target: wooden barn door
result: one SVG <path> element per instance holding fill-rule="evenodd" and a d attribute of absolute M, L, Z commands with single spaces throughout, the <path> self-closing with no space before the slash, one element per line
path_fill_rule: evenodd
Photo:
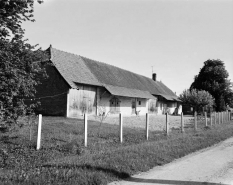
<path fill-rule="evenodd" d="M 136 99 L 134 97 L 132 100 L 132 114 L 135 114 L 136 112 Z"/>
<path fill-rule="evenodd" d="M 120 111 L 120 100 L 118 98 L 114 97 L 110 100 L 110 112 L 113 113 L 119 113 Z"/>
<path fill-rule="evenodd" d="M 96 110 L 96 87 L 90 86 L 80 86 L 82 85 L 78 86 L 79 90 L 75 89 L 71 89 L 69 95 L 69 117 L 77 117 L 84 114 L 85 113 L 91 114 L 95 114 Z"/>

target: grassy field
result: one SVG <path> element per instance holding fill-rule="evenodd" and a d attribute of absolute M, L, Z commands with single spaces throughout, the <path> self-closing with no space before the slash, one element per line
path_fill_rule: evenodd
<path fill-rule="evenodd" d="M 109 182 L 126 178 L 133 174 L 148 170 L 156 166 L 165 164 L 190 153 L 212 145 L 232 136 L 233 136 L 233 122 L 220 125 L 215 125 L 212 127 L 204 127 L 204 121 L 199 121 L 199 127 L 198 132 L 194 132 L 192 120 L 186 122 L 185 133 L 180 132 L 179 127 L 172 129 L 168 137 L 161 130 L 151 130 L 149 134 L 149 140 L 145 141 L 145 130 L 141 127 L 124 127 L 124 142 L 120 145 L 118 134 L 118 126 L 114 124 L 103 123 L 99 133 L 99 122 L 93 120 L 88 122 L 88 148 L 83 148 L 83 120 L 73 119 L 68 119 L 60 117 L 43 117 L 42 134 L 42 148 L 38 152 L 36 149 L 36 125 L 32 127 L 32 136 L 30 141 L 30 127 L 26 124 L 28 119 L 20 120 L 25 125 L 9 133 L 1 133 L 0 148 L 0 184 L 78 184 L 82 185 L 95 184 L 106 184 Z"/>

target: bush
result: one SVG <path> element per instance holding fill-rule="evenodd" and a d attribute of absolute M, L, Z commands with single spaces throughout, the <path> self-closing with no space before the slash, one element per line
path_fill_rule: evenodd
<path fill-rule="evenodd" d="M 80 155 L 84 153 L 85 151 L 84 152 L 84 147 L 77 141 L 75 140 L 73 140 L 63 145 L 62 146 L 62 150 L 66 152 L 68 152 L 72 154 L 75 154 Z"/>

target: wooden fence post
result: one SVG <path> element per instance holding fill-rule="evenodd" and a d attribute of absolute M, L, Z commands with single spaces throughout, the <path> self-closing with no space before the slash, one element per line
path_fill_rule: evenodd
<path fill-rule="evenodd" d="M 220 112 L 218 112 L 218 122 L 220 125 Z"/>
<path fill-rule="evenodd" d="M 121 112 L 119 115 L 119 138 L 121 144 L 123 141 L 123 118 Z"/>
<path fill-rule="evenodd" d="M 41 146 L 41 135 L 42 121 L 42 116 L 43 115 L 39 114 L 38 130 L 37 143 L 37 148 L 35 149 L 39 150 Z"/>
<path fill-rule="evenodd" d="M 221 112 L 223 113 L 223 123 L 226 123 L 225 116 L 225 111 Z"/>
<path fill-rule="evenodd" d="M 207 112 L 205 112 L 205 127 L 209 126 L 208 125 L 207 120 Z"/>
<path fill-rule="evenodd" d="M 148 140 L 149 136 L 149 115 L 150 114 L 146 113 L 146 140 Z"/>
<path fill-rule="evenodd" d="M 212 126 L 212 112 L 210 110 L 210 126 Z"/>
<path fill-rule="evenodd" d="M 226 110 L 225 112 L 225 119 L 226 123 L 228 123 L 227 114 Z"/>
<path fill-rule="evenodd" d="M 217 116 L 216 112 L 214 112 L 214 123 L 216 126 L 216 122 Z"/>
<path fill-rule="evenodd" d="M 194 130 L 197 131 L 197 112 L 195 110 L 194 117 Z"/>
<path fill-rule="evenodd" d="M 88 135 L 87 128 L 88 130 L 87 126 L 88 128 L 87 120 L 88 118 L 86 113 L 84 113 L 84 146 L 87 147 L 87 133 Z"/>
<path fill-rule="evenodd" d="M 166 114 L 166 133 L 168 136 L 169 132 L 169 117 L 167 112 Z"/>
<path fill-rule="evenodd" d="M 183 116 L 183 112 L 181 112 L 181 133 L 184 133 L 184 123 Z"/>
<path fill-rule="evenodd" d="M 228 117 L 228 111 L 226 111 L 226 118 L 227 122 L 229 122 Z"/>
<path fill-rule="evenodd" d="M 223 120 L 223 112 L 221 112 L 221 117 L 222 121 L 221 119 L 222 125 L 224 123 Z"/>

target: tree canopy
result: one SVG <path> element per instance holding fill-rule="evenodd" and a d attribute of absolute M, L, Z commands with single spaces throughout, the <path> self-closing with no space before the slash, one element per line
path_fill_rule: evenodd
<path fill-rule="evenodd" d="M 202 90 L 199 91 L 195 89 L 191 89 L 193 90 L 184 90 L 180 96 L 179 97 L 180 100 L 185 104 L 189 105 L 195 109 L 197 111 L 202 107 L 208 106 L 206 107 L 212 107 L 214 104 L 214 99 L 211 94 L 206 91 Z"/>
<path fill-rule="evenodd" d="M 0 37 L 1 39 L 5 39 L 11 36 L 16 37 L 16 38 L 20 37 L 24 34 L 24 30 L 21 26 L 22 21 L 35 21 L 33 18 L 33 13 L 34 9 L 33 8 L 34 4 L 34 0 L 1 0 L 0 3 Z M 42 0 L 37 2 L 42 3 Z"/>
<path fill-rule="evenodd" d="M 191 85 L 190 90 L 195 89 L 208 91 L 215 99 L 215 106 L 217 111 L 222 111 L 226 109 L 226 104 L 231 105 L 232 105 L 233 95 L 233 93 L 230 87 L 231 85 L 230 81 L 228 78 L 229 75 L 222 60 L 216 60 L 208 60 L 204 62 L 204 65 L 200 70 L 199 74 L 195 76 L 194 81 Z"/>
<path fill-rule="evenodd" d="M 36 46 L 32 46 L 23 39 L 24 31 L 21 25 L 22 21 L 33 21 L 33 10 L 34 0 L 22 0 L 18 1 L 12 0 L 2 0 L 0 3 L 0 72 L 0 119 L 9 120 L 11 119 L 16 120 L 20 115 L 24 115 L 28 110 L 32 108 L 35 104 L 27 105 L 24 102 L 24 98 L 29 97 L 33 97 L 36 91 L 35 87 L 38 83 L 37 79 L 37 75 L 45 75 L 45 71 L 41 67 L 41 62 L 46 61 L 46 56 L 44 52 L 40 49 L 36 49 Z"/>

